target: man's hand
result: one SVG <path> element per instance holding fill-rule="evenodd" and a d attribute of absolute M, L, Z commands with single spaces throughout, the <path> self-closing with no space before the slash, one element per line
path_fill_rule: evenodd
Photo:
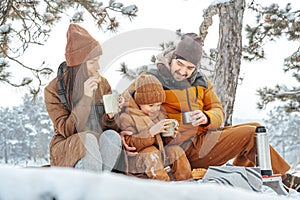
<path fill-rule="evenodd" d="M 208 123 L 208 119 L 207 117 L 202 111 L 198 110 L 195 110 L 191 112 L 190 118 L 192 122 L 192 125 L 195 126 L 203 125 Z"/>
<path fill-rule="evenodd" d="M 138 154 L 138 152 L 137 152 L 135 147 L 131 147 L 126 143 L 125 139 L 125 135 L 130 135 L 134 134 L 130 131 L 121 131 L 120 134 L 122 142 L 123 145 L 125 149 L 128 156 L 134 156 Z"/>

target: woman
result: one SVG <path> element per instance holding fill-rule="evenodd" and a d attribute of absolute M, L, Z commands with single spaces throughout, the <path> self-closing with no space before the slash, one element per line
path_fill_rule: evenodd
<path fill-rule="evenodd" d="M 103 111 L 102 95 L 112 93 L 111 88 L 108 82 L 105 78 L 98 74 L 100 67 L 98 61 L 102 51 L 100 44 L 83 28 L 75 24 L 71 24 L 68 29 L 67 34 L 67 42 L 65 55 L 66 61 L 61 64 L 58 70 L 58 76 L 51 81 L 46 87 L 44 92 L 47 111 L 54 125 L 54 129 L 55 133 L 50 143 L 50 158 L 51 166 L 61 166 L 72 167 L 99 172 L 106 170 L 111 171 L 116 163 L 121 152 L 121 139 L 117 132 L 119 129 L 116 123 L 114 114 L 105 114 Z"/>

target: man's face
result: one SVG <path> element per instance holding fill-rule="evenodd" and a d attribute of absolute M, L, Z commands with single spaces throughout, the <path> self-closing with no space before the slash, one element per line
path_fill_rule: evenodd
<path fill-rule="evenodd" d="M 185 79 L 189 78 L 196 68 L 195 65 L 185 60 L 181 59 L 172 59 L 171 64 L 171 73 L 176 81 L 181 81 Z"/>

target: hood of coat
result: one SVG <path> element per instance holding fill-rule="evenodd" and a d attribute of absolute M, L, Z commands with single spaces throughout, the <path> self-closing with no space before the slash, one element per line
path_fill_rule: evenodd
<path fill-rule="evenodd" d="M 162 82 L 163 86 L 167 88 L 168 89 L 183 89 L 198 85 L 199 85 L 199 80 L 201 80 L 200 86 L 201 85 L 207 87 L 207 83 L 206 79 L 202 73 L 198 70 L 197 69 L 192 73 L 190 77 L 184 80 L 180 81 L 176 81 L 171 73 L 171 66 L 170 64 L 174 53 L 175 47 L 168 49 L 157 56 L 157 60 L 156 61 L 158 73 L 160 77 L 160 81 Z"/>
<path fill-rule="evenodd" d="M 135 101 L 133 97 L 135 91 L 133 90 L 126 90 L 123 94 L 123 96 L 125 100 L 123 105 L 123 109 L 126 109 L 130 107 L 132 108 L 139 109 L 139 107 L 137 103 Z"/>

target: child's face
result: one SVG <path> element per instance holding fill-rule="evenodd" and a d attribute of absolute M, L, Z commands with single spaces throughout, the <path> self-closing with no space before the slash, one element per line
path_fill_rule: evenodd
<path fill-rule="evenodd" d="M 156 117 L 160 110 L 161 104 L 163 103 L 159 102 L 161 103 L 147 104 L 143 105 L 139 105 L 142 111 L 147 115 L 151 117 Z"/>

